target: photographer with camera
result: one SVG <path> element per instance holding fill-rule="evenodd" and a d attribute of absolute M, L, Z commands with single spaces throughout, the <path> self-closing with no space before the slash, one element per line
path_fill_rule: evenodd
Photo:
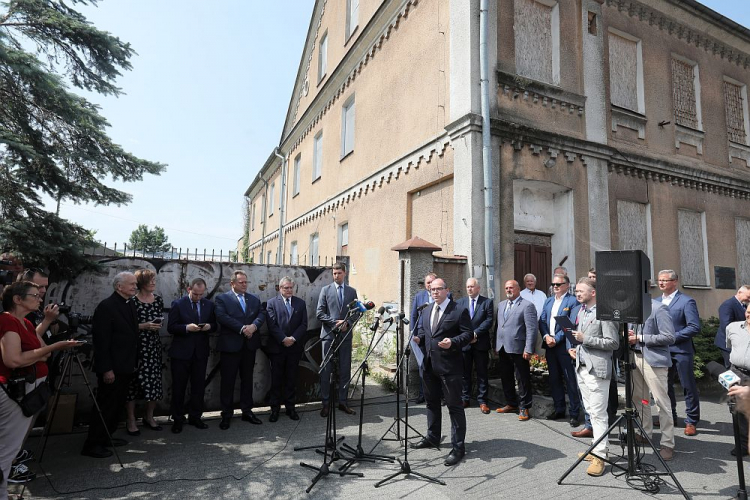
<path fill-rule="evenodd" d="M 16 281 L 26 281 L 31 282 L 37 285 L 40 296 L 40 307 L 26 316 L 26 317 L 35 327 L 38 334 L 43 337 L 55 334 L 58 327 L 55 324 L 61 312 L 57 304 L 50 304 L 42 308 L 49 281 L 48 275 L 42 269 L 34 268 L 25 268 L 17 277 Z"/>
<path fill-rule="evenodd" d="M 12 283 L 5 288 L 2 295 L 2 305 L 5 312 L 0 315 L 0 393 L 0 467 L 4 478 L 9 477 L 13 461 L 37 413 L 42 410 L 43 406 L 36 408 L 29 403 L 28 399 L 45 381 L 48 371 L 44 362 L 52 352 L 73 347 L 79 344 L 75 341 L 65 341 L 46 346 L 26 316 L 31 312 L 38 309 L 41 299 L 38 286 L 30 281 Z M 0 486 L 0 499 L 7 498 L 7 481 L 3 480 Z M 33 479 L 33 473 L 26 471 L 26 480 Z M 42 398 L 42 404 L 46 404 L 46 398 Z"/>

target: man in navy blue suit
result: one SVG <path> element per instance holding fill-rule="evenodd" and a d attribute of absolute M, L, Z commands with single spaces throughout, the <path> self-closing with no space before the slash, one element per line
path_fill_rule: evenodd
<path fill-rule="evenodd" d="M 415 294 L 412 305 L 411 312 L 411 322 L 412 328 L 418 328 L 419 311 L 419 307 L 425 304 L 429 304 L 433 302 L 430 292 L 430 287 L 432 282 L 437 276 L 436 274 L 431 272 L 424 277 L 424 285 L 425 289 L 421 290 Z M 425 402 L 422 375 L 422 367 L 419 368 L 420 380 L 419 393 L 415 403 L 420 404 Z M 423 353 L 424 355 L 424 349 L 422 349 Z"/>
<path fill-rule="evenodd" d="M 449 290 L 443 279 L 437 278 L 431 282 L 431 294 L 434 301 L 433 307 L 427 308 L 421 317 L 417 335 L 414 340 L 425 348 L 425 357 L 423 362 L 424 384 L 427 412 L 428 433 L 426 437 L 411 447 L 419 449 L 433 447 L 439 449 L 441 434 L 442 410 L 440 401 L 441 391 L 446 402 L 451 420 L 452 438 L 452 450 L 444 462 L 447 467 L 457 464 L 465 454 L 466 419 L 461 397 L 463 386 L 463 367 L 462 348 L 473 339 L 473 335 L 469 311 L 461 307 L 455 302 L 448 298 Z"/>
<path fill-rule="evenodd" d="M 554 405 L 554 411 L 547 416 L 547 420 L 556 420 L 565 418 L 565 387 L 567 387 L 569 402 L 570 425 L 575 428 L 580 422 L 581 401 L 575 371 L 574 363 L 569 354 L 564 330 L 556 321 L 556 316 L 565 316 L 575 321 L 575 316 L 571 315 L 577 304 L 577 299 L 568 293 L 570 282 L 568 275 L 556 274 L 552 280 L 553 295 L 545 300 L 539 320 L 539 330 L 543 341 L 542 345 L 546 350 L 546 358 L 548 363 L 550 388 Z"/>
<path fill-rule="evenodd" d="M 236 270 L 230 282 L 231 290 L 216 297 L 216 315 L 218 322 L 222 327 L 218 342 L 217 350 L 221 352 L 220 369 L 221 375 L 220 398 L 222 419 L 219 428 L 225 430 L 229 428 L 234 409 L 234 390 L 236 378 L 239 371 L 241 382 L 240 404 L 242 412 L 242 420 L 258 425 L 262 423 L 253 413 L 253 374 L 257 349 L 260 347 L 259 329 L 266 320 L 266 311 L 258 297 L 247 292 L 248 282 L 246 273 Z"/>
<path fill-rule="evenodd" d="M 294 296 L 294 283 L 290 277 L 286 276 L 279 281 L 279 295 L 269 300 L 267 304 L 267 313 L 269 336 L 267 350 L 270 354 L 271 368 L 271 390 L 270 399 L 271 413 L 269 421 L 274 422 L 278 421 L 283 390 L 283 401 L 287 415 L 293 420 L 299 420 L 299 416 L 295 410 L 297 377 L 299 363 L 303 353 L 303 338 L 307 330 L 308 322 L 306 303 L 301 299 Z"/>
<path fill-rule="evenodd" d="M 725 368 L 730 368 L 729 354 L 731 352 L 727 349 L 726 340 L 726 326 L 733 322 L 745 320 L 745 305 L 750 299 L 750 286 L 744 285 L 738 289 L 737 294 L 723 302 L 719 308 L 719 319 L 720 323 L 715 340 L 715 344 L 721 351 L 724 361 Z"/>
<path fill-rule="evenodd" d="M 488 404 L 488 373 L 489 351 L 491 346 L 490 337 L 493 321 L 493 301 L 484 296 L 480 295 L 481 287 L 477 279 L 469 278 L 466 283 L 467 296 L 458 300 L 456 305 L 469 311 L 473 332 L 473 338 L 468 345 L 463 347 L 463 390 L 462 397 L 464 409 L 469 406 L 472 392 L 472 371 L 475 366 L 478 387 L 477 398 L 482 414 L 489 414 L 490 410 Z"/>
<path fill-rule="evenodd" d="M 695 351 L 692 338 L 700 332 L 700 321 L 696 303 L 694 299 L 678 291 L 678 276 L 674 270 L 663 270 L 658 273 L 658 285 L 663 295 L 654 299 L 668 306 L 675 332 L 675 343 L 670 346 L 672 361 L 668 374 L 668 388 L 674 421 L 677 422 L 676 409 L 676 399 L 674 389 L 674 382 L 678 376 L 680 383 L 684 389 L 686 410 L 685 428 L 684 434 L 689 437 L 697 434 L 696 426 L 700 418 L 699 395 L 693 371 Z"/>
<path fill-rule="evenodd" d="M 200 429 L 207 429 L 208 425 L 201 419 L 203 408 L 206 370 L 210 350 L 209 345 L 209 334 L 217 330 L 217 325 L 213 302 L 205 298 L 206 284 L 202 278 L 195 278 L 187 288 L 188 294 L 172 302 L 168 319 L 168 332 L 174 336 L 168 353 L 171 359 L 172 387 L 172 397 L 171 412 L 173 420 L 172 433 L 181 433 L 185 419 L 184 414 L 188 412 L 188 424 Z M 185 406 L 185 394 L 188 382 L 190 380 L 191 394 L 188 407 Z"/>

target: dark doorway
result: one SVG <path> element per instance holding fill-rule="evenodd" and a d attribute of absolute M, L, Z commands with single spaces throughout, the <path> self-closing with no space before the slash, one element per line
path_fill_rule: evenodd
<path fill-rule="evenodd" d="M 551 237 L 547 235 L 531 233 L 525 233 L 517 232 L 515 236 L 514 267 L 514 278 L 521 284 L 521 289 L 525 288 L 523 281 L 523 277 L 529 273 L 534 274 L 537 278 L 537 289 L 546 293 L 550 285 L 552 268 L 551 259 Z"/>

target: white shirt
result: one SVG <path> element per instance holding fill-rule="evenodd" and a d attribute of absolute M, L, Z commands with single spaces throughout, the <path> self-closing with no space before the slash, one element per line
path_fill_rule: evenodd
<path fill-rule="evenodd" d="M 563 298 L 566 296 L 564 295 L 559 298 L 555 298 L 551 311 L 549 323 L 549 335 L 553 338 L 555 334 L 556 322 L 555 316 L 559 315 L 559 310 L 562 304 Z"/>
<path fill-rule="evenodd" d="M 673 293 L 667 296 L 665 295 L 662 296 L 662 302 L 665 306 L 669 306 L 675 297 L 678 290 L 675 290 Z"/>
<path fill-rule="evenodd" d="M 541 315 L 544 303 L 547 298 L 546 294 L 540 290 L 536 290 L 532 291 L 528 289 L 525 289 L 520 292 L 520 296 L 534 304 L 537 312 L 537 320 Z"/>

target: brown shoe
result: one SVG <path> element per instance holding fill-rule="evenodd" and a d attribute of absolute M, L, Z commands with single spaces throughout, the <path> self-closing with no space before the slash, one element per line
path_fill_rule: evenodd
<path fill-rule="evenodd" d="M 697 430 L 695 425 L 690 423 L 686 423 L 685 425 L 684 434 L 687 436 L 694 436 L 697 434 Z"/>
<path fill-rule="evenodd" d="M 480 404 L 480 409 L 483 414 L 489 414 L 490 412 L 490 408 L 485 404 Z"/>
<path fill-rule="evenodd" d="M 572 431 L 571 434 L 573 437 L 580 438 L 584 438 L 593 437 L 593 430 L 588 428 L 584 428 L 578 431 Z"/>
<path fill-rule="evenodd" d="M 673 458 L 673 449 L 669 447 L 665 446 L 662 446 L 659 453 L 660 453 L 661 458 L 665 461 L 671 461 Z"/>
<path fill-rule="evenodd" d="M 590 464 L 586 471 L 588 475 L 597 477 L 603 475 L 605 469 L 605 465 L 604 461 L 596 457 L 592 457 Z"/>
<path fill-rule="evenodd" d="M 588 453 L 584 459 L 586 461 L 591 461 L 595 458 L 593 455 L 589 454 Z M 578 454 L 578 458 L 581 458 L 584 454 L 584 452 L 579 452 Z"/>
<path fill-rule="evenodd" d="M 635 433 L 635 442 L 642 445 L 648 445 L 649 443 L 647 439 L 642 435 L 638 433 Z"/>
<path fill-rule="evenodd" d="M 463 401 L 463 408 L 465 409 L 470 407 L 470 401 Z"/>
<path fill-rule="evenodd" d="M 531 418 L 529 409 L 521 409 L 519 413 L 518 420 L 521 421 L 526 421 L 530 419 Z"/>
<path fill-rule="evenodd" d="M 346 405 L 342 403 L 338 405 L 338 409 L 349 415 L 353 415 L 357 412 Z"/>
<path fill-rule="evenodd" d="M 508 405 L 505 406 L 497 409 L 496 412 L 499 413 L 519 413 L 519 408 L 514 406 Z"/>

